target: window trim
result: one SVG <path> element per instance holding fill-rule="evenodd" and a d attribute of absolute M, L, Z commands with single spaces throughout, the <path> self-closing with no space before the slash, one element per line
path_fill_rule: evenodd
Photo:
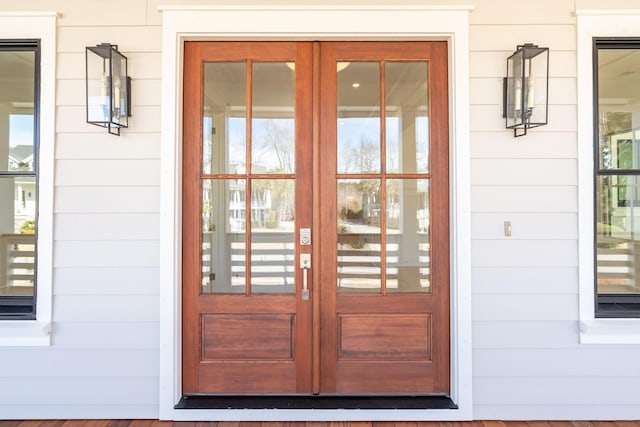
<path fill-rule="evenodd" d="M 578 218 L 579 244 L 579 300 L 580 342 L 584 344 L 640 344 L 640 318 L 604 318 L 595 316 L 595 248 L 594 215 L 595 192 L 594 183 L 595 159 L 594 144 L 594 98 L 593 43 L 594 37 L 602 38 L 609 37 L 640 37 L 640 32 L 637 28 L 637 23 L 640 16 L 640 10 L 580 10 L 576 11 L 577 19 L 577 109 L 578 125 L 577 137 L 578 149 Z"/>
<path fill-rule="evenodd" d="M 609 169 L 601 167 L 601 159 L 599 135 L 599 119 L 600 115 L 599 96 L 599 87 L 600 81 L 598 56 L 599 50 L 610 50 L 631 49 L 640 50 L 640 37 L 631 38 L 625 37 L 593 37 L 592 59 L 593 63 L 593 124 L 594 134 L 593 139 L 594 149 L 594 213 L 597 209 L 598 192 L 595 182 L 600 177 L 640 177 L 640 168 L 621 168 Z M 640 318 L 640 294 L 598 294 L 597 279 L 597 236 L 594 240 L 594 309 L 596 318 Z M 616 303 L 634 304 L 633 310 L 614 309 Z M 597 233 L 596 225 L 594 220 L 594 237 Z M 620 200 L 617 205 L 620 206 Z"/>
<path fill-rule="evenodd" d="M 53 219 L 55 108 L 56 32 L 57 12 L 0 12 L 0 39 L 14 40 L 27 39 L 40 39 L 40 70 L 39 129 L 35 130 L 39 133 L 38 162 L 38 198 L 37 271 L 38 279 L 36 297 L 36 320 L 0 320 L 0 346 L 50 346 L 52 313 L 53 249 Z"/>

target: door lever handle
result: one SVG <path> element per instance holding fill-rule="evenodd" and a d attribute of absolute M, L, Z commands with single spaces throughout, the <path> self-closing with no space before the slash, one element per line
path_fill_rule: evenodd
<path fill-rule="evenodd" d="M 303 271 L 303 277 L 302 296 L 301 294 L 302 300 L 310 300 L 310 293 L 308 287 L 308 271 L 311 267 L 311 254 L 307 253 L 300 253 L 300 267 Z"/>

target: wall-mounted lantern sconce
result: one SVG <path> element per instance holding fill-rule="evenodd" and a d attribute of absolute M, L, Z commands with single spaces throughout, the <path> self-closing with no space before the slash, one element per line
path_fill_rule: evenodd
<path fill-rule="evenodd" d="M 127 74 L 127 58 L 118 51 L 117 45 L 103 43 L 96 46 L 86 47 L 86 105 L 87 123 L 107 128 L 109 133 L 120 136 L 120 128 L 128 128 L 128 119 L 131 115 L 130 98 L 131 79 Z"/>
<path fill-rule="evenodd" d="M 514 130 L 514 137 L 526 135 L 528 129 L 547 124 L 548 112 L 548 82 L 549 60 L 549 49 L 528 43 L 523 45 L 518 45 L 516 50 L 507 60 L 507 77 L 503 79 L 503 116 L 506 120 L 506 128 Z"/>

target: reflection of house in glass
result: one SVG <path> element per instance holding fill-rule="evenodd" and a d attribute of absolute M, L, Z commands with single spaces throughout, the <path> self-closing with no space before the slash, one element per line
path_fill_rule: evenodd
<path fill-rule="evenodd" d="M 272 193 L 271 186 L 274 182 L 263 180 L 255 180 L 252 184 L 252 188 L 250 192 L 250 200 L 251 212 L 250 217 L 252 228 L 265 228 L 269 227 L 269 221 L 279 217 L 274 213 L 272 213 Z M 228 228 L 230 232 L 240 232 L 245 230 L 246 218 L 246 187 L 244 178 L 236 180 L 229 180 L 228 185 L 228 215 L 229 221 Z M 241 175 L 246 173 L 244 165 L 234 167 L 236 173 Z M 263 167 L 253 166 L 254 173 L 262 173 L 266 172 Z"/>
<path fill-rule="evenodd" d="M 9 170 L 15 171 L 22 170 L 33 170 L 33 147 L 30 145 L 19 145 L 10 147 L 9 154 Z"/>
<path fill-rule="evenodd" d="M 15 211 L 16 229 L 19 229 L 25 221 L 33 219 L 31 213 L 35 211 L 36 191 L 35 182 L 32 177 L 17 177 L 14 179 L 15 191 Z M 19 145 L 11 147 L 9 151 L 8 165 L 10 171 L 32 171 L 34 166 L 33 161 L 33 147 L 30 145 Z"/>

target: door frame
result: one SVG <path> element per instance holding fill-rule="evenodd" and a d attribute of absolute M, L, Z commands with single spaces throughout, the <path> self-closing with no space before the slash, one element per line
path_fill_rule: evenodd
<path fill-rule="evenodd" d="M 227 6 L 160 6 L 162 14 L 162 73 L 161 124 L 160 236 L 159 353 L 159 418 L 177 420 L 305 420 L 455 420 L 472 419 L 471 322 L 471 249 L 470 215 L 469 72 L 468 67 L 469 45 L 469 13 L 473 7 L 461 6 Z M 181 399 L 181 271 L 182 79 L 183 43 L 188 40 L 337 40 L 388 41 L 445 40 L 449 42 L 450 214 L 451 272 L 450 294 L 451 306 L 451 397 L 459 409 L 445 410 L 284 410 L 262 409 L 206 410 L 180 410 L 173 407 Z"/>

